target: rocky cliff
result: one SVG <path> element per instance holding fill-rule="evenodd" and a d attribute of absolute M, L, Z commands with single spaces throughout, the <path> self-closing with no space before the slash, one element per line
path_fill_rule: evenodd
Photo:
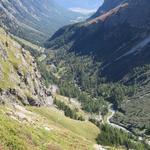
<path fill-rule="evenodd" d="M 38 106 L 43 105 L 49 105 L 52 103 L 52 99 L 50 98 L 50 94 L 46 89 L 42 82 L 40 73 L 39 72 L 35 61 L 28 51 L 26 51 L 23 47 L 10 37 L 11 36 L 7 33 L 1 28 L 0 29 L 0 102 L 3 103 L 13 102 L 16 103 L 21 103 L 25 105 L 34 105 Z"/>

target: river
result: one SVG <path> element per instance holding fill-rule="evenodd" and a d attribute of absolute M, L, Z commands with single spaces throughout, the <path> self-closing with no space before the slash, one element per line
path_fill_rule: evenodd
<path fill-rule="evenodd" d="M 112 104 L 111 106 L 110 104 L 108 109 L 110 114 L 107 118 L 107 123 L 113 127 L 115 128 L 122 129 L 122 130 L 127 132 L 130 133 L 132 133 L 130 131 L 123 127 L 117 124 L 111 122 L 111 120 L 115 114 L 117 112 L 113 109 Z"/>
<path fill-rule="evenodd" d="M 109 105 L 108 109 L 110 114 L 112 114 L 107 117 L 107 121 L 106 122 L 110 125 L 115 128 L 121 129 L 126 132 L 129 133 L 134 134 L 132 132 L 121 126 L 117 124 L 111 122 L 111 120 L 115 114 L 117 112 L 113 109 L 112 105 Z M 143 137 L 139 136 L 137 136 L 140 141 L 143 141 Z M 146 142 L 149 146 L 150 145 L 150 141 L 147 139 L 146 138 Z"/>

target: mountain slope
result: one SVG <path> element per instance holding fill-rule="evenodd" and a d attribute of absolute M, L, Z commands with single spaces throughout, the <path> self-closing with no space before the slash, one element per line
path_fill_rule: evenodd
<path fill-rule="evenodd" d="M 116 1 L 112 2 L 106 1 L 100 9 L 104 8 L 105 12 L 101 14 L 101 11 L 96 13 L 96 17 L 89 20 L 85 22 L 69 26 L 62 28 L 55 33 L 50 39 L 47 43 L 47 47 L 59 48 L 64 47 L 70 51 L 75 51 L 76 53 L 87 54 L 91 53 L 99 60 L 103 62 L 103 69 L 106 76 L 112 72 L 108 78 L 114 80 L 118 80 L 122 78 L 128 71 L 134 67 L 139 65 L 137 61 L 137 56 L 136 59 L 134 54 L 141 58 L 141 52 L 145 54 L 145 53 L 149 51 L 142 51 L 143 48 L 149 44 L 149 32 L 150 28 L 149 27 L 150 23 L 149 19 L 150 9 L 150 4 L 145 0 L 144 1 L 136 0 L 130 1 L 132 0 L 125 1 Z M 135 61 L 132 61 L 132 65 L 128 68 L 124 68 L 124 72 L 122 74 L 118 74 L 119 70 L 118 64 L 124 63 L 129 57 L 135 58 L 135 59 Z M 107 6 L 109 2 L 111 7 Z"/>
<path fill-rule="evenodd" d="M 78 15 L 78 14 L 69 11 L 61 7 L 52 0 L 39 0 L 31 1 L 17 0 L 19 1 L 11 0 L 13 1 L 5 0 L 1 0 L 0 5 L 0 25 L 4 27 L 10 32 L 20 37 L 38 44 L 45 41 L 48 37 L 51 34 L 55 31 L 60 27 L 66 24 L 70 23 L 70 20 L 76 19 Z"/>
<path fill-rule="evenodd" d="M 39 72 L 34 58 L 30 54 L 27 50 L 26 50 L 18 43 L 7 33 L 0 27 L 0 149 L 5 149 L 7 150 L 11 149 L 26 150 L 42 150 L 40 149 L 47 150 L 47 149 L 54 150 L 56 149 L 61 150 L 81 150 L 85 149 L 90 150 L 94 150 L 94 144 L 96 144 L 95 140 L 99 132 L 99 128 L 94 125 L 88 121 L 79 121 L 71 119 L 65 116 L 62 111 L 60 111 L 53 106 L 52 105 L 53 101 L 50 95 L 50 93 L 43 84 L 41 76 Z"/>
<path fill-rule="evenodd" d="M 77 121 L 71 119 L 64 116 L 62 112 L 61 112 L 55 108 L 51 107 L 50 108 L 46 107 L 27 107 L 25 108 L 21 106 L 13 104 L 13 106 L 0 106 L 0 125 L 1 123 L 0 130 L 0 148 L 8 150 L 10 149 L 27 150 L 56 150 L 95 150 L 93 146 L 95 143 L 95 139 L 99 133 L 99 129 L 96 126 L 89 122 L 85 122 Z"/>
<path fill-rule="evenodd" d="M 23 47 L 10 37 L 8 33 L 6 33 L 1 27 L 0 30 L 0 96 L 0 103 L 10 103 L 8 102 L 18 103 L 26 105 L 48 105 L 51 103 L 51 99 L 47 95 L 47 91 L 42 82 L 40 73 L 39 72 L 36 63 L 34 59 L 30 54 L 30 53 L 26 51 Z"/>
<path fill-rule="evenodd" d="M 4 149 L 9 150 L 9 149 L 28 150 L 42 150 L 40 149 L 47 150 L 47 149 L 54 150 L 81 150 L 85 149 L 90 150 L 95 150 L 94 145 L 96 145 L 96 140 L 95 140 L 99 133 L 99 128 L 95 125 L 88 121 L 80 121 L 71 119 L 65 116 L 63 112 L 58 110 L 52 105 L 53 101 L 51 94 L 46 88 L 43 84 L 41 75 L 38 70 L 37 65 L 34 58 L 30 54 L 24 47 L 15 41 L 11 35 L 3 30 L 5 29 L 0 28 L 0 149 Z"/>
<path fill-rule="evenodd" d="M 75 52 L 77 54 L 74 56 L 81 56 L 85 55 L 85 57 L 90 56 L 94 57 L 94 62 L 99 62 L 101 65 L 97 67 L 98 71 L 98 79 L 103 81 L 97 84 L 102 87 L 104 81 L 111 86 L 112 82 L 119 83 L 126 85 L 136 86 L 137 90 L 134 96 L 126 97 L 120 103 L 119 110 L 115 117 L 113 121 L 129 129 L 135 133 L 143 134 L 149 127 L 149 119 L 150 113 L 149 109 L 150 95 L 149 89 L 150 85 L 150 59 L 149 61 L 150 53 L 150 19 L 149 21 L 150 13 L 150 4 L 148 0 L 106 0 L 103 5 L 96 13 L 96 14 L 86 21 L 81 23 L 76 24 L 64 27 L 57 31 L 46 43 L 46 47 L 53 49 L 63 49 L 67 51 L 67 53 L 71 55 L 71 52 Z M 111 93 L 108 91 L 112 88 L 107 88 L 103 91 L 107 90 L 106 95 Z M 92 69 L 88 67 L 88 71 L 86 74 Z M 101 92 L 100 96 L 106 92 Z M 102 76 L 103 77 L 108 80 L 103 80 Z M 81 59 L 85 59 L 82 56 Z"/>

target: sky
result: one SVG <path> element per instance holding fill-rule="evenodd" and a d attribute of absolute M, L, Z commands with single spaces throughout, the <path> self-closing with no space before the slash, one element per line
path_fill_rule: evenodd
<path fill-rule="evenodd" d="M 55 0 L 55 1 L 64 7 L 72 11 L 81 13 L 86 15 L 87 14 L 96 12 L 96 10 L 100 7 L 103 2 L 103 0 Z"/>

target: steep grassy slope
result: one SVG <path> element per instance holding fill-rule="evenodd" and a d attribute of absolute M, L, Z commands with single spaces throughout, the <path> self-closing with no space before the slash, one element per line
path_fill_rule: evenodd
<path fill-rule="evenodd" d="M 1 95 L 0 100 L 0 102 L 6 103 L 10 101 L 16 102 L 20 102 L 24 104 L 29 104 L 38 105 L 45 104 L 49 101 L 46 100 L 46 89 L 41 81 L 41 76 L 37 69 L 37 66 L 34 59 L 30 54 L 28 51 L 27 51 L 19 44 L 14 40 L 1 28 L 0 29 L 0 90 Z"/>
<path fill-rule="evenodd" d="M 63 114 L 54 108 L 46 108 L 42 107 L 40 108 L 32 107 L 26 108 L 32 111 L 28 111 L 21 107 L 16 105 L 15 107 L 10 106 L 4 107 L 1 106 L 0 113 L 0 140 L 1 146 L 6 149 L 27 150 L 33 149 L 34 150 L 56 150 L 54 149 L 63 150 L 94 150 L 93 146 L 95 142 L 95 139 L 99 133 L 99 129 L 95 126 L 89 122 L 85 122 L 75 121 L 65 117 Z"/>

